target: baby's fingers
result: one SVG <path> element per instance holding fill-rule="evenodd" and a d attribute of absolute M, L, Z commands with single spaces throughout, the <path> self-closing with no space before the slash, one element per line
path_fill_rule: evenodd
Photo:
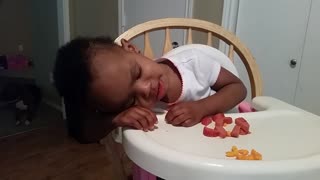
<path fill-rule="evenodd" d="M 167 122 L 167 123 L 172 124 L 173 120 L 177 117 L 184 113 L 184 111 L 178 108 L 172 108 L 174 109 L 169 109 L 168 113 L 166 114 L 165 118 Z"/>
<path fill-rule="evenodd" d="M 185 121 L 181 124 L 181 125 L 185 127 L 190 127 L 195 125 L 199 122 L 195 121 L 194 121 L 190 119 L 189 119 Z"/>
<path fill-rule="evenodd" d="M 148 129 L 148 123 L 141 119 L 145 118 L 143 116 L 143 111 L 138 108 L 133 108 L 135 109 L 130 110 L 123 119 L 123 121 L 121 122 L 125 123 L 125 125 L 133 127 L 137 129 L 141 129 L 146 130 Z"/>
<path fill-rule="evenodd" d="M 151 130 L 155 129 L 154 128 L 155 121 L 153 116 L 152 115 L 148 110 L 143 108 L 139 108 L 137 111 L 138 115 L 139 113 L 139 118 L 137 118 L 137 119 L 143 127 L 144 131 Z"/>
<path fill-rule="evenodd" d="M 155 113 L 148 109 L 143 108 L 142 108 L 144 112 L 145 110 L 146 116 L 146 117 L 148 120 L 150 127 L 153 126 L 154 126 L 154 124 L 158 123 L 157 117 L 156 117 Z"/>
<path fill-rule="evenodd" d="M 135 128 L 139 130 L 142 130 L 143 128 L 139 121 L 132 121 L 130 124 L 130 126 Z"/>
<path fill-rule="evenodd" d="M 172 125 L 176 126 L 181 125 L 186 121 L 190 119 L 190 118 L 185 116 L 185 114 L 181 114 L 181 115 L 175 117 L 173 121 L 172 120 Z"/>

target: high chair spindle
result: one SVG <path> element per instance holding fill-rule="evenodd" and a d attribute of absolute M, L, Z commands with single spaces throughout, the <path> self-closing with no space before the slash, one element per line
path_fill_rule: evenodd
<path fill-rule="evenodd" d="M 231 43 L 229 46 L 229 49 L 228 56 L 231 61 L 234 62 L 234 47 Z"/>
<path fill-rule="evenodd" d="M 208 32 L 207 39 L 207 45 L 212 46 L 212 33 L 210 32 Z"/>
<path fill-rule="evenodd" d="M 163 51 L 163 54 L 167 53 L 168 51 L 172 50 L 172 42 L 169 28 L 166 28 L 165 31 L 165 39 Z"/>
<path fill-rule="evenodd" d="M 190 28 L 189 27 L 187 32 L 188 32 L 187 44 L 192 44 L 192 40 L 193 42 L 192 37 L 192 29 Z"/>
<path fill-rule="evenodd" d="M 144 55 L 149 58 L 153 59 L 154 57 L 154 55 L 150 41 L 149 34 L 149 32 L 145 32 L 144 35 Z"/>

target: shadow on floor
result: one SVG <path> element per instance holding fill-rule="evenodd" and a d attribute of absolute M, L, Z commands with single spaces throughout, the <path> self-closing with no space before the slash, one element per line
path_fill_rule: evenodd
<path fill-rule="evenodd" d="M 31 124 L 27 126 L 23 123 L 18 126 L 16 126 L 15 117 L 15 110 L 12 108 L 1 108 L 0 111 L 0 138 L 3 137 L 32 130 L 40 128 L 53 126 L 58 123 L 62 121 L 62 113 L 59 111 L 46 104 L 42 103 L 39 108 L 38 112 L 35 118 L 31 123 Z"/>

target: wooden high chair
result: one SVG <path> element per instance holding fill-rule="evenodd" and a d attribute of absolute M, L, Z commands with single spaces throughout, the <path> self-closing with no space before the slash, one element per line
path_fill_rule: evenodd
<path fill-rule="evenodd" d="M 201 20 L 196 19 L 180 18 L 166 18 L 164 19 L 159 19 L 146 22 L 135 26 L 125 32 L 114 41 L 120 45 L 120 41 L 122 38 L 129 41 L 141 35 L 145 36 L 144 37 L 144 55 L 150 58 L 154 58 L 154 54 L 151 45 L 149 36 L 150 32 L 154 31 L 165 30 L 165 39 L 163 49 L 163 54 L 169 51 L 173 48 L 171 38 L 170 31 L 173 29 L 183 29 L 187 30 L 187 44 L 193 44 L 192 34 L 192 30 L 203 31 L 201 32 L 207 33 L 207 45 L 212 46 L 212 36 L 216 37 L 224 42 L 229 45 L 229 51 L 227 55 L 233 63 L 234 57 L 234 53 L 237 53 L 246 68 L 250 82 L 251 88 L 251 97 L 262 96 L 262 82 L 260 73 L 254 58 L 247 47 L 232 33 L 221 27 L 213 23 Z"/>
<path fill-rule="evenodd" d="M 187 32 L 187 44 L 193 44 L 192 33 L 193 30 L 201 31 L 207 34 L 207 45 L 212 46 L 212 37 L 216 37 L 221 40 L 225 42 L 229 47 L 229 51 L 227 55 L 233 63 L 234 59 L 234 53 L 237 53 L 246 68 L 250 82 L 251 88 L 251 97 L 262 96 L 262 83 L 261 76 L 254 58 L 247 47 L 232 33 L 217 25 L 206 21 L 196 19 L 176 18 L 166 18 L 164 19 L 159 19 L 146 22 L 135 26 L 125 32 L 118 37 L 115 41 L 117 44 L 121 45 L 120 40 L 123 39 L 130 41 L 139 36 L 144 35 L 144 55 L 152 59 L 154 58 L 154 52 L 151 46 L 150 37 L 150 32 L 164 30 L 165 38 L 163 48 L 163 54 L 169 51 L 173 48 L 172 45 L 170 30 L 175 29 L 185 29 Z M 110 135 L 106 146 L 108 151 L 111 155 L 114 161 L 120 161 L 124 167 L 125 153 L 121 150 L 119 150 L 119 146 L 113 144 Z M 156 179 L 153 175 L 147 173 L 135 166 L 134 171 L 138 171 L 143 174 L 140 178 L 135 177 L 134 179 Z M 119 162 L 114 162 L 114 164 L 119 164 Z M 137 172 L 133 173 L 136 174 Z"/>

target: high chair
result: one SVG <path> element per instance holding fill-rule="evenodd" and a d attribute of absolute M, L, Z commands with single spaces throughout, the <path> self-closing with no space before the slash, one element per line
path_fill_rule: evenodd
<path fill-rule="evenodd" d="M 168 18 L 149 21 L 135 26 L 120 35 L 115 41 L 119 45 L 122 38 L 129 41 L 139 36 L 144 36 L 144 55 L 152 59 L 154 58 L 154 50 L 151 45 L 150 38 L 150 33 L 154 31 L 162 31 L 164 35 L 163 53 L 169 52 L 172 48 L 171 33 L 172 29 L 182 29 L 186 31 L 186 44 L 193 43 L 192 31 L 200 31 L 208 36 L 206 44 L 212 46 L 212 39 L 215 37 L 226 43 L 229 48 L 227 55 L 233 63 L 235 53 L 239 56 L 247 71 L 250 83 L 252 102 L 253 106 L 258 112 L 237 114 L 239 113 L 227 114 L 233 118 L 241 116 L 246 118 L 253 129 L 250 135 L 238 138 L 230 138 L 224 139 L 203 137 L 201 124 L 188 128 L 175 127 L 168 125 L 164 122 L 164 114 L 157 115 L 159 120 L 158 129 L 152 132 L 146 132 L 130 129 L 119 130 L 113 134 L 117 141 L 121 142 L 128 157 L 135 163 L 133 173 L 134 179 L 156 179 L 156 175 L 166 179 L 215 179 L 219 180 L 244 179 L 249 180 L 258 179 L 263 180 L 293 179 L 297 177 L 308 179 L 319 177 L 320 173 L 320 145 L 313 145 L 309 137 L 318 134 L 307 130 L 320 130 L 320 121 L 319 117 L 276 99 L 269 97 L 262 97 L 262 82 L 260 73 L 255 60 L 249 50 L 234 34 L 215 24 L 197 19 L 175 18 Z M 224 153 L 230 149 L 234 144 L 243 148 L 256 148 L 265 155 L 263 161 L 247 162 L 234 160 L 226 158 Z M 306 143 L 305 148 L 296 147 L 289 137 L 297 132 L 304 132 L 298 139 Z M 300 127 L 300 118 L 304 118 L 305 127 Z M 310 163 L 310 169 L 298 163 Z M 286 129 L 290 121 L 292 129 Z M 296 148 L 301 152 L 291 151 Z M 285 137 L 276 137 L 281 135 L 282 133 Z M 274 142 L 275 147 L 270 148 Z M 307 153 L 301 153 L 307 149 Z"/>

